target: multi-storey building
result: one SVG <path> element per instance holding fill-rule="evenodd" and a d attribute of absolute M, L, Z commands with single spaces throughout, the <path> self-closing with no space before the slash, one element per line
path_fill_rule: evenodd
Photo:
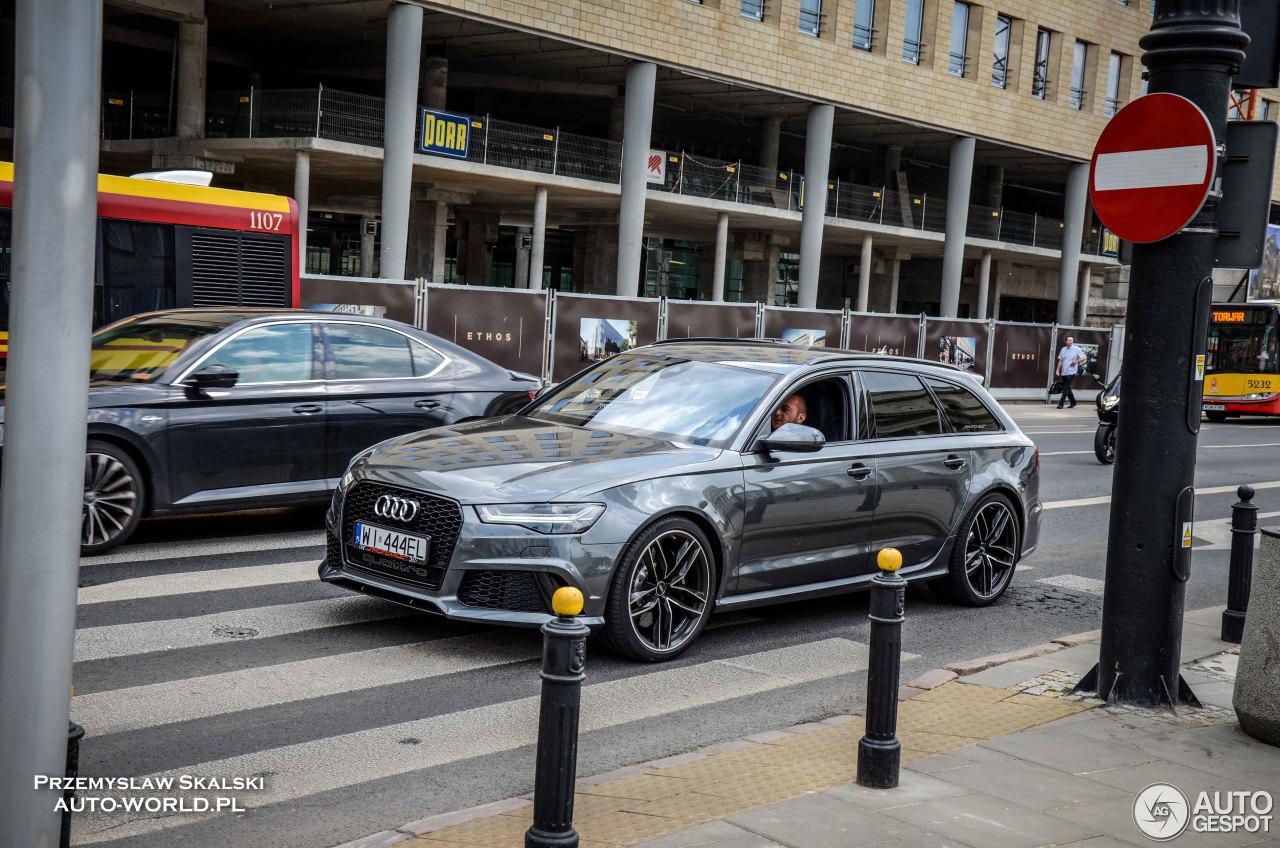
<path fill-rule="evenodd" d="M 1092 216 L 1087 197 L 1087 160 L 1108 116 L 1143 92 L 1139 39 L 1152 23 L 1152 0 L 503 0 L 108 0 L 105 13 L 101 167 L 111 173 L 194 166 L 216 172 L 216 185 L 292 194 L 306 219 L 304 272 L 717 300 L 1037 321 L 1108 322 L 1124 310 L 1105 280 L 1121 278 L 1117 244 Z M 12 125 L 13 3 L 0 5 L 0 127 Z M 1254 117 L 1275 117 L 1274 91 L 1250 101 Z M 11 154 L 10 131 L 0 129 L 0 154 Z"/>

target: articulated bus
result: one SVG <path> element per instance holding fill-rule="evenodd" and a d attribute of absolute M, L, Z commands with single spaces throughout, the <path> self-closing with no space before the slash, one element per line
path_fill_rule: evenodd
<path fill-rule="evenodd" d="M 298 213 L 292 198 L 151 179 L 98 175 L 97 246 L 94 279 L 93 323 L 94 328 L 137 313 L 174 307 L 211 306 L 297 307 L 299 302 L 299 271 L 297 257 Z M 0 161 L 0 358 L 7 357 L 12 246 L 13 164 Z"/>
<path fill-rule="evenodd" d="M 1277 357 L 1278 335 L 1280 328 L 1280 302 L 1253 302 L 1238 304 L 1214 304 L 1210 318 L 1202 407 L 1210 421 L 1221 421 L 1230 416 L 1249 415 L 1280 415 L 1280 362 Z"/>

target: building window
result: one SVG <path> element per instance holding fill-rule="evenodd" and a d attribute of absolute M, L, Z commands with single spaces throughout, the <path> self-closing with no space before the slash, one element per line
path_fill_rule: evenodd
<path fill-rule="evenodd" d="M 992 85 L 999 88 L 1006 88 L 1008 81 L 1010 46 L 1012 23 L 1012 19 L 1004 15 L 997 15 L 994 45 L 994 56 L 992 70 Z"/>
<path fill-rule="evenodd" d="M 1272 101 L 1265 99 L 1260 99 L 1259 109 L 1257 117 L 1258 120 L 1269 120 L 1270 117 L 1273 111 L 1273 106 Z"/>
<path fill-rule="evenodd" d="M 822 11 L 821 13 L 822 0 L 801 0 L 801 6 L 799 20 L 799 29 L 803 33 L 817 37 L 821 33 Z"/>
<path fill-rule="evenodd" d="M 907 0 L 906 11 L 906 21 L 903 45 L 903 60 L 915 64 L 920 63 L 924 46 L 922 42 L 924 17 L 924 6 L 925 0 Z"/>
<path fill-rule="evenodd" d="M 1233 92 L 1230 96 L 1228 111 L 1228 119 L 1234 121 L 1245 120 L 1245 115 L 1242 106 L 1244 99 Z"/>
<path fill-rule="evenodd" d="M 1049 81 L 1048 74 L 1052 33 L 1048 30 L 1042 28 L 1037 31 L 1036 54 L 1031 93 L 1033 97 L 1043 100 L 1046 98 Z"/>
<path fill-rule="evenodd" d="M 741 0 L 740 7 L 740 11 L 742 16 L 756 20 L 763 20 L 765 12 L 765 0 Z"/>
<path fill-rule="evenodd" d="M 1074 45 L 1071 86 L 1069 94 L 1069 104 L 1071 108 L 1080 110 L 1084 108 L 1086 96 L 1085 84 L 1088 53 L 1088 44 L 1077 40 Z"/>
<path fill-rule="evenodd" d="M 948 69 L 951 75 L 963 77 L 966 71 L 967 60 L 967 44 L 970 10 L 969 3 L 956 0 L 953 6 L 953 13 L 952 30 Z"/>
<path fill-rule="evenodd" d="M 1120 87 L 1123 65 L 1123 55 L 1112 51 L 1109 61 L 1105 110 L 1105 114 L 1109 117 L 1115 114 L 1120 106 Z"/>
<path fill-rule="evenodd" d="M 871 50 L 874 36 L 875 0 L 857 0 L 855 10 L 855 18 L 853 30 L 853 47 L 865 50 Z"/>

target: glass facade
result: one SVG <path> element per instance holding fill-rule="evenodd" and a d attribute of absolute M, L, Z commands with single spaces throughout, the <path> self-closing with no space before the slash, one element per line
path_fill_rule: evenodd
<path fill-rule="evenodd" d="M 970 9 L 969 4 L 960 0 L 956 0 L 953 5 L 952 29 L 948 67 L 948 72 L 955 76 L 965 76 L 967 63 L 967 44 Z"/>

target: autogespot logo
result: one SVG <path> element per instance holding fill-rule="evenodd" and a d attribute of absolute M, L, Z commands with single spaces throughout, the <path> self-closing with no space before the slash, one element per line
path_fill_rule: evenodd
<path fill-rule="evenodd" d="M 1134 801 L 1133 814 L 1136 825 L 1144 835 L 1156 841 L 1167 841 L 1176 838 L 1186 829 L 1190 818 L 1189 801 L 1183 792 L 1171 784 L 1157 783 L 1148 786 L 1139 792 Z"/>

